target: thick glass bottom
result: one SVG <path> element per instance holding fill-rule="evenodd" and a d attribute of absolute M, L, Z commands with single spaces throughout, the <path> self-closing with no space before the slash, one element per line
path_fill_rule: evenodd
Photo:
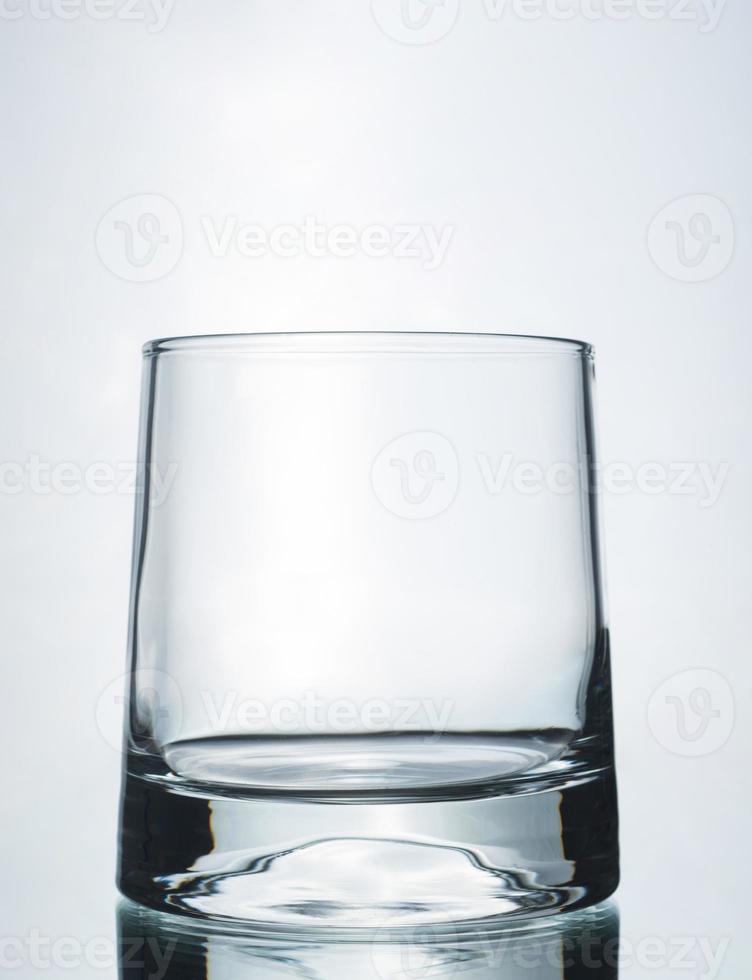
<path fill-rule="evenodd" d="M 421 980 L 614 980 L 618 975 L 619 951 L 619 922 L 617 909 L 608 903 L 575 913 L 508 922 L 491 928 L 464 929 L 455 932 L 422 926 L 412 930 L 378 930 L 374 935 L 346 942 L 334 941 L 318 932 L 301 937 L 271 936 L 240 925 L 168 915 L 123 901 L 117 911 L 122 980 L 273 980 Z"/>
<path fill-rule="evenodd" d="M 505 733 L 469 733 L 389 732 L 376 735 L 276 736 L 209 737 L 168 743 L 162 751 L 169 770 L 183 780 L 248 789 L 278 791 L 328 797 L 333 792 L 354 799 L 353 794 L 365 793 L 386 798 L 411 796 L 454 788 L 474 787 L 536 770 L 564 754 L 575 733 L 562 729 Z"/>
<path fill-rule="evenodd" d="M 349 794 L 318 794 L 282 793 L 230 784 L 206 784 L 149 766 L 151 756 L 133 753 L 128 760 L 124 789 L 119 886 L 126 896 L 150 907 L 196 916 L 248 922 L 282 932 L 306 932 L 317 928 L 354 935 L 364 930 L 484 923 L 592 905 L 612 894 L 619 879 L 615 785 L 612 765 L 596 765 L 582 746 L 575 752 L 520 775 L 462 786 L 463 793 L 437 790 L 420 796 Z"/>

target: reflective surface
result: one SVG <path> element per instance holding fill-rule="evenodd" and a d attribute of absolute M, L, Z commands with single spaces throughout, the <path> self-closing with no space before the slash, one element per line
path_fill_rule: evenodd
<path fill-rule="evenodd" d="M 178 917 L 146 911 L 126 902 L 118 910 L 120 980 L 263 980 L 270 978 L 307 978 L 311 980 L 418 980 L 429 976 L 444 980 L 456 977 L 472 980 L 609 980 L 618 976 L 619 950 L 619 915 L 614 905 L 602 905 L 584 912 L 555 916 L 533 923 L 496 929 L 436 929 L 424 927 L 397 935 L 388 928 L 376 929 L 356 943 L 333 943 L 304 936 L 282 938 L 267 934 L 224 930 L 207 923 L 191 925 Z"/>
<path fill-rule="evenodd" d="M 3 191 L 2 459 L 32 468 L 27 476 L 4 475 L 24 489 L 2 496 L 3 778 L 1 821 L 3 976 L 25 980 L 115 980 L 115 861 L 123 662 L 139 361 L 132 353 L 151 335 L 223 329 L 349 329 L 356 325 L 452 329 L 459 321 L 485 329 L 576 331 L 594 342 L 598 352 L 603 465 L 619 468 L 604 492 L 623 858 L 619 893 L 624 980 L 749 980 L 750 705 L 749 598 L 752 593 L 752 462 L 750 458 L 750 295 L 752 128 L 749 124 L 751 3 L 547 3 L 536 21 L 536 6 L 487 2 L 410 3 L 412 19 L 448 31 L 436 43 L 408 46 L 386 35 L 373 15 L 391 11 L 399 27 L 400 0 L 353 3 L 59 3 L 6 0 L 1 28 Z M 247 257 L 236 245 L 246 226 L 272 229 L 310 214 L 327 227 L 422 222 L 439 234 L 450 222 L 456 229 L 441 268 L 425 271 L 421 257 Z M 181 211 L 183 236 L 159 247 L 151 270 L 166 272 L 162 257 L 178 247 L 175 269 L 153 283 L 123 280 L 103 265 L 93 242 L 99 220 L 122 197 L 157 192 Z M 686 283 L 666 276 L 647 248 L 653 219 L 676 271 L 702 278 L 718 251 L 734 259 L 718 278 Z M 154 204 L 132 197 L 132 231 L 139 261 L 158 245 L 139 236 L 136 218 Z M 710 217 L 719 245 L 696 240 L 689 227 L 698 210 Z M 712 207 L 726 201 L 737 232 L 727 239 Z M 698 465 L 713 476 L 730 464 L 724 485 L 708 489 Z M 125 232 L 110 224 L 112 242 L 124 259 Z M 725 953 L 714 972 L 700 946 Z M 80 477 L 76 493 L 62 468 L 73 463 Z M 164 31 L 151 33 L 159 12 L 170 15 Z M 713 195 L 698 206 L 683 195 Z"/>

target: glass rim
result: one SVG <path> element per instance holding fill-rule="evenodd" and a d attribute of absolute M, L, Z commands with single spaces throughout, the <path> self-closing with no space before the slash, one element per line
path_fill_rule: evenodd
<path fill-rule="evenodd" d="M 203 334 L 156 338 L 148 341 L 142 347 L 144 356 L 172 353 L 196 353 L 211 354 L 234 353 L 283 354 L 287 353 L 324 354 L 346 353 L 391 354 L 413 353 L 434 354 L 520 354 L 593 356 L 594 348 L 589 342 L 572 338 L 506 333 L 447 331 L 294 331 Z"/>

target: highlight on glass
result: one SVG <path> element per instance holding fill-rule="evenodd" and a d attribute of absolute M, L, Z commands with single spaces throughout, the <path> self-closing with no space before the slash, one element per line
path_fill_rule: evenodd
<path fill-rule="evenodd" d="M 613 893 L 618 879 L 617 813 L 613 755 L 608 634 L 603 602 L 595 470 L 592 348 L 581 341 L 510 335 L 364 332 L 224 335 L 164 339 L 146 344 L 139 457 L 143 475 L 136 513 L 118 885 L 127 897 L 157 909 L 255 923 L 286 931 L 324 927 L 330 931 L 485 923 L 591 905 Z"/>

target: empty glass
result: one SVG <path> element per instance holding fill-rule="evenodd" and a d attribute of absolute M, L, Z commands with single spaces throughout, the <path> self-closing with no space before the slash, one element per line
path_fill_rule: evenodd
<path fill-rule="evenodd" d="M 329 942 L 319 934 L 308 934 L 304 937 L 270 936 L 244 928 L 233 928 L 213 920 L 191 920 L 142 908 L 124 900 L 117 914 L 120 980 L 356 980 L 600 980 L 617 980 L 620 961 L 619 920 L 616 908 L 607 903 L 580 912 L 506 923 L 502 927 L 449 930 L 429 926 L 376 930 L 359 942 Z"/>
<path fill-rule="evenodd" d="M 619 878 L 608 643 L 602 600 L 592 422 L 593 350 L 581 341 L 503 335 L 415 333 L 300 333 L 175 338 L 146 344 L 140 453 L 144 487 L 137 506 L 130 647 L 131 667 L 121 831 L 120 888 L 141 903 L 196 915 L 247 920 L 285 931 L 326 925 L 328 931 L 486 920 L 591 904 L 611 894 Z"/>

